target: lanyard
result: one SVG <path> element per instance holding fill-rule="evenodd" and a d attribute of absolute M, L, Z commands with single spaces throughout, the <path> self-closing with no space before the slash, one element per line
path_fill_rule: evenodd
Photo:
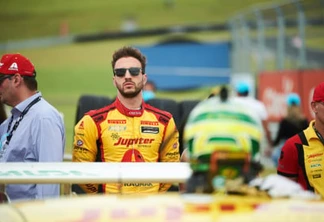
<path fill-rule="evenodd" d="M 15 130 L 17 129 L 20 123 L 31 107 L 35 104 L 41 100 L 41 96 L 40 96 L 36 98 L 30 103 L 28 105 L 23 111 L 18 118 L 10 132 L 9 131 L 13 122 L 13 115 L 11 118 L 10 122 L 8 126 L 7 133 L 8 134 L 6 144 L 9 145 L 9 143 Z"/>
<path fill-rule="evenodd" d="M 324 145 L 324 140 L 323 136 L 319 133 L 315 127 L 313 125 L 313 128 L 318 138 L 319 138 L 323 145 Z"/>

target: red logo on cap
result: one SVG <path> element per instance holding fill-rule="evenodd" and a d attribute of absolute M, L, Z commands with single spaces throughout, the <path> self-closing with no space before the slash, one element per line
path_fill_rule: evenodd
<path fill-rule="evenodd" d="M 29 59 L 25 57 L 20 54 L 6 54 L 2 56 L 0 63 L 0 74 L 7 75 L 13 75 L 17 73 L 24 76 L 35 76 L 35 70 L 34 66 L 30 61 Z"/>

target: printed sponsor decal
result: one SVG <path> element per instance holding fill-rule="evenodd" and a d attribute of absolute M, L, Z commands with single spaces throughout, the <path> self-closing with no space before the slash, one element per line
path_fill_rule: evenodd
<path fill-rule="evenodd" d="M 126 120 L 108 120 L 108 123 L 111 124 L 126 124 Z"/>
<path fill-rule="evenodd" d="M 179 152 L 168 152 L 166 155 L 166 157 L 173 158 L 178 158 L 179 156 Z"/>
<path fill-rule="evenodd" d="M 312 168 L 317 167 L 321 167 L 321 164 L 317 163 L 318 164 L 311 164 L 310 168 L 311 167 Z"/>
<path fill-rule="evenodd" d="M 77 140 L 77 144 L 76 142 L 77 146 L 81 147 L 79 146 L 82 146 L 84 144 L 82 140 Z"/>
<path fill-rule="evenodd" d="M 127 147 L 132 146 L 130 145 L 135 145 L 139 144 L 137 145 L 146 144 L 152 144 L 155 139 L 145 138 L 140 138 L 132 139 L 124 138 L 120 137 L 117 142 L 112 145 L 116 146 L 125 145 Z"/>
<path fill-rule="evenodd" d="M 8 70 L 11 70 L 18 71 L 18 66 L 16 62 L 13 62 L 9 68 Z"/>
<path fill-rule="evenodd" d="M 314 162 L 321 162 L 322 160 L 322 158 L 315 158 L 317 159 L 312 159 L 308 160 L 309 163 Z"/>
<path fill-rule="evenodd" d="M 322 153 L 317 153 L 315 154 L 307 155 L 307 159 L 309 159 L 321 156 L 324 154 Z"/>
<path fill-rule="evenodd" d="M 158 134 L 159 132 L 159 127 L 153 127 L 145 126 L 141 126 L 141 132 L 143 133 L 154 134 Z"/>
<path fill-rule="evenodd" d="M 128 111 L 128 115 L 133 116 L 141 116 L 142 112 L 143 111 L 139 111 L 132 110 Z"/>
<path fill-rule="evenodd" d="M 314 174 L 313 177 L 313 179 L 316 179 L 321 178 L 321 174 Z"/>
<path fill-rule="evenodd" d="M 122 185 L 127 186 L 143 187 L 152 187 L 153 186 L 152 183 L 125 183 Z"/>
<path fill-rule="evenodd" d="M 118 140 L 120 137 L 118 133 L 112 133 L 111 136 L 112 140 Z"/>
<path fill-rule="evenodd" d="M 82 121 L 79 126 L 78 128 L 80 129 L 84 129 L 84 122 Z"/>
<path fill-rule="evenodd" d="M 82 153 L 86 153 L 89 151 L 87 149 L 82 147 L 74 146 L 73 151 L 74 149 L 74 152 Z"/>
<path fill-rule="evenodd" d="M 158 126 L 158 122 L 156 121 L 146 121 L 142 120 L 140 124 L 143 125 Z"/>
<path fill-rule="evenodd" d="M 122 160 L 120 161 L 123 162 L 145 162 L 145 160 L 143 156 L 140 151 L 139 151 L 136 149 L 130 149 L 128 150 L 124 153 Z"/>
<path fill-rule="evenodd" d="M 97 187 L 95 186 L 97 185 L 91 184 L 87 184 L 85 185 L 87 190 L 93 192 L 94 193 L 98 191 Z"/>
<path fill-rule="evenodd" d="M 127 127 L 124 125 L 125 126 L 119 125 L 110 125 L 108 129 L 108 131 L 110 131 L 121 132 L 126 131 Z"/>

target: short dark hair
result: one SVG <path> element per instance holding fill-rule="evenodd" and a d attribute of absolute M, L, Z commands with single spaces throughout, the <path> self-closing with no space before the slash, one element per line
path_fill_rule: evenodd
<path fill-rule="evenodd" d="M 142 73 L 145 73 L 146 63 L 146 57 L 141 53 L 139 49 L 133 47 L 127 46 L 125 46 L 115 51 L 112 57 L 112 63 L 111 61 L 112 67 L 113 71 L 114 70 L 116 61 L 124 57 L 132 57 L 136 59 L 141 63 Z"/>
<path fill-rule="evenodd" d="M 38 84 L 36 78 L 31 76 L 22 76 L 26 85 L 27 86 L 29 90 L 37 90 L 38 86 Z"/>
<path fill-rule="evenodd" d="M 245 91 L 245 92 L 238 93 L 238 95 L 247 97 L 249 95 L 249 91 Z"/>

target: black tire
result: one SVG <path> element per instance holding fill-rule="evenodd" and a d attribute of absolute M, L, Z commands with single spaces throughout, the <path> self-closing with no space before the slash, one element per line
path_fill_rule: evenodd
<path fill-rule="evenodd" d="M 79 120 L 83 117 L 85 113 L 91 110 L 98 109 L 108 105 L 112 103 L 113 102 L 110 98 L 105 96 L 87 95 L 82 95 L 79 99 L 77 106 L 75 124 L 77 124 Z"/>
<path fill-rule="evenodd" d="M 183 124 L 185 124 L 185 122 L 188 116 L 192 110 L 200 101 L 201 100 L 184 100 L 180 102 L 179 103 L 179 111 L 181 115 L 180 123 Z"/>

